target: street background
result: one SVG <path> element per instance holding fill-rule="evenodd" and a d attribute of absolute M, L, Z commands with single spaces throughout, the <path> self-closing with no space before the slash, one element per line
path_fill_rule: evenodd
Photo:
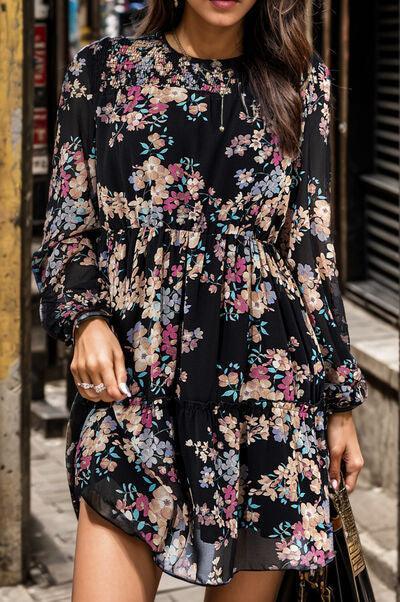
<path fill-rule="evenodd" d="M 64 461 L 66 424 L 75 389 L 69 369 L 71 357 L 63 344 L 48 337 L 39 324 L 38 297 L 30 270 L 30 256 L 40 243 L 46 207 L 57 102 L 65 68 L 74 53 L 87 43 L 107 35 L 131 34 L 146 3 L 115 0 L 4 0 L 0 5 L 0 132 L 2 153 L 0 168 L 0 602 L 55 601 L 70 600 L 76 521 L 69 498 Z M 378 602 L 400 602 L 398 561 L 399 385 L 399 181 L 399 4 L 390 0 L 364 0 L 362 7 L 354 0 L 308 0 L 308 36 L 331 69 L 335 101 L 332 127 L 333 203 L 333 230 L 352 349 L 369 383 L 369 401 L 354 412 L 365 463 L 358 487 L 350 497 Z M 157 601 L 202 601 L 203 589 L 164 575 Z"/>

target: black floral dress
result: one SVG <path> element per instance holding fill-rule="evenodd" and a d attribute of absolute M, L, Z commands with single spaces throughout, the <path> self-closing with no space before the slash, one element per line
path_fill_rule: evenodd
<path fill-rule="evenodd" d="M 72 346 L 72 326 L 77 315 L 88 311 L 104 315 L 117 335 L 124 353 L 131 396 L 111 404 L 90 402 L 76 394 L 68 424 L 66 458 L 71 497 L 78 516 L 81 495 L 100 514 L 127 533 L 142 538 L 152 550 L 154 561 L 166 572 L 190 582 L 213 585 L 227 583 L 238 570 L 314 569 L 334 558 L 328 496 L 327 414 L 356 408 L 367 396 L 367 383 L 351 352 L 330 227 L 329 171 L 330 71 L 315 51 L 300 84 L 303 107 L 301 153 L 295 161 L 282 154 L 278 138 L 261 117 L 239 56 L 220 60 L 187 58 L 171 47 L 162 33 L 136 38 L 104 38 L 81 49 L 67 68 L 60 101 L 48 206 L 42 246 L 34 253 L 32 266 L 41 297 L 40 317 L 48 333 Z M 221 89 L 227 92 L 221 107 Z"/>

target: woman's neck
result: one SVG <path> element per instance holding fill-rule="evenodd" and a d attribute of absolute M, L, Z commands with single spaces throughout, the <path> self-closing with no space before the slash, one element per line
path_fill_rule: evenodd
<path fill-rule="evenodd" d="M 229 58 L 237 56 L 243 52 L 242 45 L 242 23 L 240 22 L 230 26 L 216 26 L 207 22 L 202 18 L 186 4 L 182 17 L 175 31 L 184 50 L 188 55 L 199 58 Z M 180 51 L 173 36 L 169 33 L 168 40 L 173 47 Z"/>

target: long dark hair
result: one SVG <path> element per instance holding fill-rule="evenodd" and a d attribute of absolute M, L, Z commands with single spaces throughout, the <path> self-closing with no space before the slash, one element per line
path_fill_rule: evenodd
<path fill-rule="evenodd" d="M 258 0 L 244 17 L 243 40 L 244 64 L 251 88 L 259 103 L 261 111 L 277 136 L 283 153 L 291 157 L 298 156 L 301 122 L 301 107 L 300 86 L 301 76 L 305 73 L 312 54 L 312 48 L 306 36 L 306 0 Z M 167 32 L 175 28 L 182 17 L 184 6 L 184 0 L 180 0 L 176 9 L 173 0 L 149 0 L 143 15 L 135 25 L 135 36 L 159 31 Z"/>

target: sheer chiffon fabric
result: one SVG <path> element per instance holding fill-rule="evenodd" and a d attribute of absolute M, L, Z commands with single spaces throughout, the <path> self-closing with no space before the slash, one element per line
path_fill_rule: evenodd
<path fill-rule="evenodd" d="M 81 49 L 67 68 L 60 100 L 51 184 L 42 246 L 33 255 L 32 266 L 41 297 L 41 320 L 48 333 L 72 346 L 74 319 L 84 311 L 99 313 L 109 321 L 123 348 L 131 397 L 110 404 L 90 402 L 76 394 L 68 426 L 66 457 L 71 498 L 78 516 L 81 495 L 99 513 L 126 532 L 142 539 L 150 546 L 155 562 L 166 572 L 192 583 L 216 585 L 228 582 L 237 570 L 312 569 L 334 559 L 328 492 L 327 416 L 332 412 L 352 410 L 367 398 L 367 383 L 351 351 L 330 223 L 330 72 L 315 51 L 300 84 L 303 104 L 301 146 L 297 160 L 283 156 L 279 141 L 260 114 L 239 57 L 217 61 L 184 58 L 158 33 L 135 38 L 104 38 Z M 229 86 L 224 102 L 224 132 L 219 131 L 221 85 Z M 239 94 L 240 82 L 247 96 Z"/>

